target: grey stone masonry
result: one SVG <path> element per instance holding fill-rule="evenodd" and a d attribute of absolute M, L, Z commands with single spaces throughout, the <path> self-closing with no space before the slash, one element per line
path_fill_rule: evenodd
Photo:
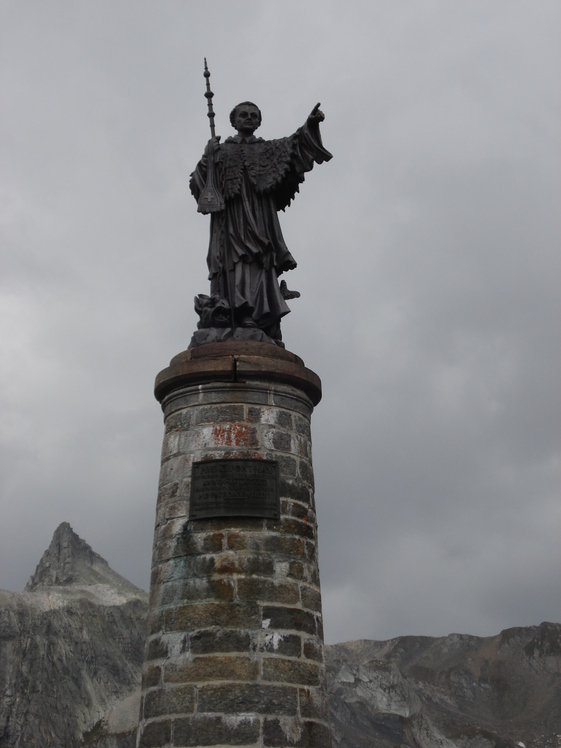
<path fill-rule="evenodd" d="M 227 347 L 204 346 L 213 354 L 206 362 L 201 348 L 194 363 L 183 353 L 158 377 L 156 391 L 164 410 L 165 427 L 154 539 L 149 614 L 137 748 L 172 748 L 234 746 L 272 748 L 327 748 L 331 747 L 323 650 L 323 634 L 310 428 L 311 413 L 321 394 L 319 379 L 292 354 L 261 343 L 234 345 Z M 192 463 L 218 459 L 275 460 L 279 465 L 280 516 L 278 520 L 242 517 L 189 520 Z M 226 354 L 231 358 L 231 377 L 223 376 L 229 365 Z"/>

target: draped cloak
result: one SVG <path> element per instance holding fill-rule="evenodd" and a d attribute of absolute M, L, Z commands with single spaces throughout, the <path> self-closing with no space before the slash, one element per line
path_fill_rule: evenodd
<path fill-rule="evenodd" d="M 285 209 L 296 195 L 307 171 L 311 170 L 314 164 L 330 160 L 333 156 L 323 147 L 318 126 L 310 127 L 307 123 L 290 137 L 266 141 L 253 135 L 247 138 L 237 135 L 226 139 L 218 148 L 214 156 L 215 170 L 215 182 L 223 194 L 225 205 L 224 210 L 211 214 L 210 239 L 207 261 L 212 294 L 218 294 L 220 299 L 233 300 L 238 321 L 251 319 L 254 325 L 275 335 L 281 317 L 290 311 L 279 289 L 278 275 L 297 266 L 285 243 L 276 211 Z M 190 188 L 197 201 L 206 184 L 207 168 L 207 157 L 203 156 L 191 176 Z"/>

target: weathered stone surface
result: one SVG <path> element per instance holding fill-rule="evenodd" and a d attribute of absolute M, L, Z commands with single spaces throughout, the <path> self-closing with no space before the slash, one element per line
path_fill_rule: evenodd
<path fill-rule="evenodd" d="M 209 629 L 190 634 L 189 638 L 190 646 L 190 650 L 193 655 L 200 654 L 235 652 L 246 652 L 250 651 L 251 643 L 251 637 L 250 632 L 246 630 L 226 629 L 221 630 Z"/>
<path fill-rule="evenodd" d="M 193 715 L 188 719 L 172 719 L 172 745 L 247 745 L 254 741 L 263 746 L 263 717 L 295 718 L 300 711 L 297 686 L 325 689 L 321 641 L 319 578 L 317 567 L 317 526 L 314 507 L 309 418 L 320 395 L 319 380 L 288 352 L 258 355 L 262 345 L 243 344 L 242 348 L 217 346 L 179 355 L 157 379 L 156 394 L 161 401 L 166 421 L 151 581 L 150 641 L 144 670 L 145 702 L 153 715 L 165 716 L 163 702 L 171 684 L 194 684 L 196 694 Z M 279 517 L 214 517 L 184 520 L 189 507 L 192 464 L 220 460 L 275 460 L 279 471 Z M 211 471 L 205 470 L 206 481 L 218 480 Z M 249 714 L 247 725 L 239 716 Z M 302 651 L 305 636 L 307 657 Z M 197 501 L 205 495 L 200 488 Z"/>
<path fill-rule="evenodd" d="M 298 688 L 299 698 L 299 705 L 300 715 L 302 718 L 319 720 L 325 722 L 329 722 L 329 704 L 326 691 L 322 688 Z"/>
<path fill-rule="evenodd" d="M 226 680 L 231 681 L 255 681 L 259 674 L 259 664 L 257 660 L 239 655 L 220 655 L 210 654 L 205 656 L 200 656 L 181 662 L 169 662 L 165 664 L 164 679 L 166 683 L 197 683 Z"/>
<path fill-rule="evenodd" d="M 264 602 L 275 602 L 290 605 L 298 603 L 300 595 L 298 585 L 290 582 L 276 582 L 270 579 L 255 577 L 240 578 L 237 582 L 237 593 L 240 600 Z"/>
<path fill-rule="evenodd" d="M 290 657 L 301 657 L 302 651 L 302 637 L 297 634 L 282 634 L 276 631 L 270 632 L 264 631 L 260 648 L 262 652 Z"/>
<path fill-rule="evenodd" d="M 200 712 L 213 712 L 235 714 L 254 712 L 265 714 L 272 714 L 293 715 L 297 713 L 298 705 L 298 692 L 296 688 L 290 686 L 264 685 L 260 683 L 250 684 L 229 684 L 206 685 L 199 688 L 198 695 L 198 708 Z"/>
<path fill-rule="evenodd" d="M 158 748 L 161 746 L 167 745 L 171 739 L 171 721 L 167 720 L 160 721 L 155 721 L 147 723 L 143 731 L 138 748 Z"/>
<path fill-rule="evenodd" d="M 263 618 L 267 623 L 267 629 L 283 631 L 290 630 L 303 632 L 316 635 L 317 629 L 316 620 L 313 614 L 300 608 L 275 606 L 263 606 Z"/>
<path fill-rule="evenodd" d="M 143 705 L 143 715 L 145 719 L 157 717 L 168 714 L 189 714 L 193 712 L 195 707 L 195 690 L 192 685 L 168 686 L 164 688 L 148 691 L 145 695 Z"/>
<path fill-rule="evenodd" d="M 290 719 L 268 718 L 264 720 L 263 730 L 264 746 L 272 748 L 285 748 L 289 746 L 297 748 L 324 748 L 331 745 L 328 725 L 314 721 L 295 718 Z"/>
<path fill-rule="evenodd" d="M 259 606 L 253 603 L 233 603 L 227 606 L 217 603 L 194 603 L 183 605 L 177 608 L 170 608 L 165 611 L 165 630 L 170 631 L 193 631 L 212 627 L 229 628 L 255 628 L 261 626 L 261 618 Z"/>
<path fill-rule="evenodd" d="M 143 668 L 142 677 L 142 688 L 146 689 L 157 686 L 161 683 L 162 673 L 162 669 L 160 665 L 155 665 L 149 664 Z"/>
<path fill-rule="evenodd" d="M 198 715 L 191 718 L 174 720 L 174 748 L 191 748 L 195 746 L 246 746 L 256 744 L 260 733 L 260 721 L 254 717 L 242 715 L 229 717 Z"/>
<path fill-rule="evenodd" d="M 318 663 L 306 661 L 280 658 L 265 658 L 262 663 L 262 680 L 280 683 L 279 682 L 310 686 L 320 686 L 320 666 Z"/>

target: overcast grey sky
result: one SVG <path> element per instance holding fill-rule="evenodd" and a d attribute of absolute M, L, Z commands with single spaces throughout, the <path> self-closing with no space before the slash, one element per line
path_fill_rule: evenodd
<path fill-rule="evenodd" d="M 147 589 L 163 424 L 152 390 L 154 376 L 187 344 L 196 326 L 192 297 L 208 290 L 206 263 L 208 218 L 198 214 L 187 182 L 209 136 L 201 63 L 209 61 L 219 135 L 229 136 L 228 112 L 239 100 L 255 100 L 263 111 L 262 138 L 280 137 L 296 130 L 319 100 L 326 115 L 322 139 L 335 158 L 309 174 L 296 201 L 280 219 L 287 243 L 299 266 L 286 280 L 301 292 L 283 326 L 284 340 L 323 380 L 324 396 L 313 417 L 323 599 L 327 641 L 457 632 L 490 635 L 510 626 L 561 620 L 559 344 L 560 154 L 560 3 L 508 0 L 237 2 L 50 1 L 0 2 L 1 146 L 1 473 L 0 588 L 22 590 L 60 521 L 68 521 L 118 572 Z"/>

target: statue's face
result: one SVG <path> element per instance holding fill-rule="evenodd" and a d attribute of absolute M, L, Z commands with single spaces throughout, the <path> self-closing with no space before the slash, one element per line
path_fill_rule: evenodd
<path fill-rule="evenodd" d="M 250 105 L 243 105 L 238 108 L 234 120 L 234 126 L 237 131 L 244 134 L 251 134 L 259 127 L 260 121 L 260 114 L 258 108 Z"/>

